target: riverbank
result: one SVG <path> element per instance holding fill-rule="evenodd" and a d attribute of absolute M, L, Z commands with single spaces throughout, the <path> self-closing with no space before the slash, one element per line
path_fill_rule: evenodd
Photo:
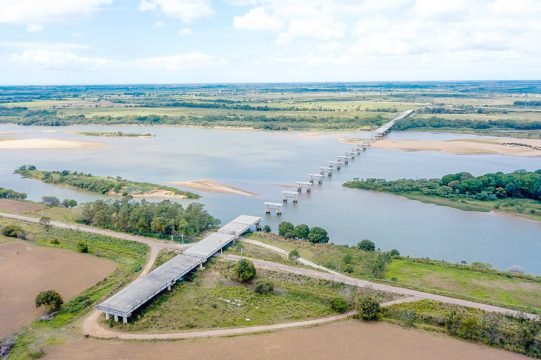
<path fill-rule="evenodd" d="M 200 180 L 196 180 L 181 182 L 169 182 L 169 184 L 183 187 L 187 187 L 195 190 L 199 190 L 204 192 L 217 193 L 222 193 L 240 195 L 248 197 L 256 196 L 257 194 L 243 190 L 209 179 L 202 179 Z"/>

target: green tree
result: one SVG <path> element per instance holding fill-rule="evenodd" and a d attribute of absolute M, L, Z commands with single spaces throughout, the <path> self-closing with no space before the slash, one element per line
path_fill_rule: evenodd
<path fill-rule="evenodd" d="M 387 265 L 390 259 L 384 254 L 378 252 L 375 256 L 370 258 L 367 262 L 367 266 L 368 270 L 373 277 L 378 278 L 383 278 L 385 274 Z"/>
<path fill-rule="evenodd" d="M 57 291 L 53 290 L 48 290 L 40 292 L 35 299 L 35 304 L 36 308 L 42 306 L 46 306 L 47 312 L 51 313 L 60 310 L 61 306 L 62 306 L 63 302 L 61 295 Z"/>
<path fill-rule="evenodd" d="M 42 198 L 42 202 L 47 206 L 52 207 L 56 207 L 60 205 L 60 201 L 57 197 L 53 196 L 43 196 Z"/>
<path fill-rule="evenodd" d="M 359 317 L 364 320 L 371 321 L 378 320 L 381 311 L 379 302 L 375 298 L 371 296 L 361 296 L 357 301 L 356 308 L 358 312 Z"/>
<path fill-rule="evenodd" d="M 358 243 L 358 248 L 364 251 L 372 252 L 375 251 L 375 243 L 369 240 L 365 239 Z"/>
<path fill-rule="evenodd" d="M 299 251 L 297 249 L 293 249 L 293 250 L 289 252 L 288 257 L 291 261 L 296 262 L 300 256 Z"/>
<path fill-rule="evenodd" d="M 311 243 L 327 243 L 329 240 L 328 234 L 326 230 L 320 227 L 312 227 L 309 232 L 308 239 Z"/>
<path fill-rule="evenodd" d="M 310 231 L 310 229 L 307 225 L 303 224 L 301 224 L 294 227 L 294 234 L 295 238 L 300 239 L 307 239 Z"/>
<path fill-rule="evenodd" d="M 246 259 L 242 259 L 237 262 L 234 268 L 235 277 L 238 281 L 243 282 L 248 282 L 255 278 L 256 274 L 256 270 L 254 264 L 250 261 Z"/>
<path fill-rule="evenodd" d="M 263 231 L 266 233 L 270 233 L 272 230 L 271 228 L 268 224 L 263 227 Z"/>
<path fill-rule="evenodd" d="M 340 297 L 336 297 L 331 300 L 331 306 L 332 310 L 339 313 L 343 313 L 347 311 L 349 309 L 349 305 L 347 301 L 344 298 Z"/>
<path fill-rule="evenodd" d="M 278 230 L 278 234 L 283 237 L 288 238 L 292 238 L 295 236 L 294 231 L 295 228 L 293 224 L 289 222 L 284 221 L 279 224 Z"/>

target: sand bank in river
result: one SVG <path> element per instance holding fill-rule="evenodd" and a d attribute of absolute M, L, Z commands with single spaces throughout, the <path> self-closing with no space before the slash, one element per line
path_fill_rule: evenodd
<path fill-rule="evenodd" d="M 470 139 L 438 140 L 396 140 L 382 139 L 371 144 L 374 148 L 392 149 L 406 151 L 438 151 L 451 154 L 466 155 L 476 155 L 493 154 L 513 156 L 534 157 L 541 156 L 541 140 L 537 139 L 521 139 L 507 138 L 483 139 L 474 138 Z M 342 142 L 355 143 L 353 141 L 346 139 Z"/>
<path fill-rule="evenodd" d="M 170 182 L 170 184 L 180 186 L 187 187 L 192 189 L 199 190 L 205 192 L 234 194 L 239 195 L 251 197 L 256 195 L 256 194 L 233 187 L 225 184 L 219 183 L 213 180 L 209 179 L 200 179 L 202 180 L 197 180 L 181 182 Z"/>
<path fill-rule="evenodd" d="M 129 194 L 133 197 L 148 198 L 154 197 L 159 198 L 168 198 L 185 199 L 186 197 L 185 195 L 177 194 L 171 191 L 163 189 L 155 189 L 157 190 L 152 190 L 140 193 L 131 193 Z M 121 194 L 117 194 L 115 195 L 119 195 Z"/>
<path fill-rule="evenodd" d="M 10 139 L 0 140 L 0 150 L 4 149 L 7 150 L 34 149 L 77 149 L 96 148 L 104 145 L 100 143 L 82 141 L 76 140 L 69 140 L 45 138 L 35 138 L 33 139 Z"/>

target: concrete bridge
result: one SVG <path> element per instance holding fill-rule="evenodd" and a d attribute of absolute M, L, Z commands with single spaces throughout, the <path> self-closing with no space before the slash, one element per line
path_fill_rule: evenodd
<path fill-rule="evenodd" d="M 406 118 L 413 114 L 414 110 L 408 110 L 399 114 L 399 115 L 375 130 L 373 134 L 376 139 L 379 138 L 383 137 L 388 134 L 397 122 Z"/>

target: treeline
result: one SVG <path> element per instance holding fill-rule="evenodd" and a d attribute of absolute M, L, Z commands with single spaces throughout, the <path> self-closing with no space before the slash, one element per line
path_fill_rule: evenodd
<path fill-rule="evenodd" d="M 200 203 L 191 203 L 184 209 L 182 205 L 167 200 L 157 203 L 151 203 L 144 200 L 137 202 L 125 198 L 117 201 L 104 201 L 100 200 L 83 205 L 79 221 L 85 224 L 134 234 L 164 238 L 177 237 L 181 235 L 193 236 L 218 225 L 220 221 L 211 216 Z"/>
<path fill-rule="evenodd" d="M 490 129 L 501 129 L 524 130 L 541 130 L 541 121 L 523 121 L 507 119 L 509 120 L 485 120 L 455 119 L 445 119 L 436 117 L 426 118 L 410 117 L 396 123 L 395 128 L 397 130 L 406 130 L 418 128 L 433 129 L 443 128 L 454 129 L 473 129 L 477 130 Z"/>
<path fill-rule="evenodd" d="M 26 199 L 28 194 L 24 193 L 17 192 L 13 190 L 0 187 L 0 199 Z"/>
<path fill-rule="evenodd" d="M 289 222 L 284 221 L 279 224 L 278 231 L 279 235 L 289 239 L 306 240 L 310 241 L 312 243 L 328 243 L 329 239 L 328 233 L 325 229 L 316 226 L 311 228 L 304 224 L 300 224 L 296 226 Z"/>
<path fill-rule="evenodd" d="M 389 181 L 382 179 L 353 180 L 343 185 L 347 187 L 396 193 L 419 193 L 424 195 L 448 198 L 469 198 L 477 200 L 486 201 L 509 198 L 522 198 L 536 200 L 541 200 L 541 170 L 530 172 L 521 170 L 506 174 L 501 172 L 491 173 L 476 177 L 466 172 L 446 175 L 440 179 L 402 179 Z"/>
<path fill-rule="evenodd" d="M 524 317 L 517 317 L 510 315 L 485 312 L 481 310 L 445 304 L 428 300 L 388 307 L 382 310 L 383 317 L 394 322 L 398 322 L 405 326 L 427 328 L 448 333 L 449 335 L 526 355 L 535 358 L 541 358 L 541 322 L 537 320 L 531 320 Z"/>
<path fill-rule="evenodd" d="M 154 184 L 127 180 L 120 177 L 107 177 L 95 176 L 81 172 L 71 171 L 66 170 L 60 171 L 41 171 L 32 165 L 23 165 L 14 172 L 24 177 L 40 180 L 46 183 L 61 185 L 67 185 L 88 191 L 103 194 L 123 195 L 124 196 L 140 194 L 151 191 L 162 190 L 168 191 L 175 195 L 180 195 L 189 198 L 199 198 L 197 194 L 170 187 Z"/>

